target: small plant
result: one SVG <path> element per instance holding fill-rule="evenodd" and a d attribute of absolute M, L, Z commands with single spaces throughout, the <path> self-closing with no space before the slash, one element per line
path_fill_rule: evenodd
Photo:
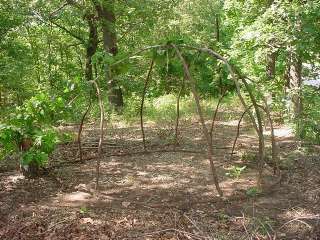
<path fill-rule="evenodd" d="M 240 166 L 232 166 L 226 174 L 228 176 L 235 179 L 239 179 L 240 176 L 246 168 L 246 166 L 238 167 Z"/>
<path fill-rule="evenodd" d="M 273 229 L 275 222 L 271 219 L 268 217 L 262 216 L 258 216 L 260 217 L 253 217 L 249 219 L 249 224 L 248 222 L 247 228 L 249 232 L 253 233 L 253 235 L 258 236 L 260 235 L 261 237 L 266 236 L 270 236 L 270 234 L 274 234 L 274 230 Z"/>
<path fill-rule="evenodd" d="M 61 134 L 59 134 L 59 136 L 61 143 L 67 144 L 66 143 L 74 142 L 77 136 L 73 133 L 64 132 Z"/>
<path fill-rule="evenodd" d="M 89 209 L 86 207 L 80 207 L 79 213 L 80 212 L 81 214 L 85 214 L 88 213 Z"/>
<path fill-rule="evenodd" d="M 242 162 L 249 163 L 249 162 L 252 163 L 256 161 L 256 155 L 252 153 L 248 152 L 244 152 L 241 157 Z"/>
<path fill-rule="evenodd" d="M 250 187 L 248 190 L 247 188 L 246 195 L 250 197 L 255 197 L 260 194 L 261 194 L 261 190 L 256 187 Z"/>

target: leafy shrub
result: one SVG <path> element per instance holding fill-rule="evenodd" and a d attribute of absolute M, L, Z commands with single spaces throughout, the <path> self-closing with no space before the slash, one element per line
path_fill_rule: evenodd
<path fill-rule="evenodd" d="M 59 111 L 63 111 L 62 106 L 63 101 L 58 99 L 50 99 L 46 94 L 40 93 L 27 101 L 26 101 L 24 105 L 17 108 L 15 112 L 8 117 L 6 124 L 0 124 L 0 160 L 10 154 L 23 150 L 21 157 L 21 165 L 26 169 L 31 165 L 35 166 L 35 169 L 44 166 L 59 140 L 57 132 L 50 127 L 56 116 Z M 28 146 L 23 146 L 25 140 L 28 140 Z"/>
<path fill-rule="evenodd" d="M 320 144 L 320 97 L 319 90 L 311 87 L 306 86 L 303 90 L 303 112 L 301 118 L 296 120 L 295 125 L 295 131 L 297 136 L 302 139 L 318 144 Z"/>

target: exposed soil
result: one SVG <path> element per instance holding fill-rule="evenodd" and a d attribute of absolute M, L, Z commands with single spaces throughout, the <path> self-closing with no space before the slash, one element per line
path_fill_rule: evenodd
<path fill-rule="evenodd" d="M 96 159 L 92 158 L 96 151 L 99 133 L 93 125 L 86 127 L 84 134 L 84 157 L 89 159 L 85 164 L 78 163 L 61 165 L 60 163 L 77 160 L 77 144 L 73 143 L 60 145 L 50 161 L 51 171 L 46 175 L 38 179 L 26 179 L 17 171 L 7 171 L 0 173 L 0 239 L 164 239 L 320 239 L 320 169 L 319 148 L 315 146 L 301 146 L 284 127 L 278 127 L 276 133 L 281 146 L 282 178 L 280 183 L 270 167 L 266 164 L 264 173 L 266 186 L 261 194 L 251 194 L 255 189 L 256 174 L 254 153 L 257 149 L 257 139 L 252 129 L 246 125 L 242 128 L 235 155 L 230 160 L 230 153 L 236 130 L 236 121 L 223 121 L 221 116 L 215 127 L 214 140 L 214 158 L 225 197 L 219 198 L 212 182 L 208 162 L 205 155 L 197 152 L 206 150 L 198 121 L 185 121 L 181 123 L 179 146 L 177 149 L 192 150 L 198 153 L 184 152 L 163 152 L 159 151 L 173 149 L 173 140 L 174 132 L 172 127 L 155 126 L 151 123 L 145 124 L 148 150 L 159 150 L 158 152 L 145 154 L 125 154 L 143 150 L 140 130 L 138 126 L 127 127 L 109 126 L 103 147 L 103 156 L 101 163 L 100 190 L 95 192 L 95 179 Z M 233 166 L 247 166 L 238 178 L 227 176 Z M 65 127 L 63 131 L 76 131 L 75 127 Z M 108 156 L 120 153 L 124 156 Z"/>

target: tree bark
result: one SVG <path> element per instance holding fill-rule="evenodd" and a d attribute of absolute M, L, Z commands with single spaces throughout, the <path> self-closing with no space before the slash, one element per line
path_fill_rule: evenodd
<path fill-rule="evenodd" d="M 266 72 L 268 80 L 273 80 L 275 76 L 275 67 L 277 55 L 277 52 L 272 52 L 274 51 L 270 50 L 271 52 L 267 54 L 266 61 L 267 65 L 266 63 Z"/>
<path fill-rule="evenodd" d="M 114 56 L 118 53 L 117 40 L 116 31 L 115 27 L 116 19 L 114 12 L 114 0 L 104 0 L 102 1 L 92 0 L 97 12 L 102 26 L 103 36 L 103 44 L 105 52 Z M 108 99 L 111 106 L 118 110 L 124 106 L 122 90 L 116 81 L 112 76 L 110 71 L 109 66 L 105 65 L 105 77 L 107 82 L 108 90 Z"/>
<path fill-rule="evenodd" d="M 86 53 L 85 74 L 85 79 L 89 82 L 93 80 L 93 71 L 92 58 L 93 56 L 96 52 L 98 44 L 98 39 L 97 28 L 94 14 L 88 14 L 83 17 L 87 20 L 89 28 L 89 38 L 86 47 Z M 90 90 L 90 94 L 88 107 L 87 108 L 82 117 L 79 127 L 78 131 L 78 135 L 77 142 L 78 140 L 79 158 L 82 163 L 83 161 L 82 153 L 81 136 L 85 119 L 91 108 L 92 100 L 91 101 L 92 95 L 92 90 Z"/>
<path fill-rule="evenodd" d="M 219 17 L 218 14 L 215 18 L 216 31 L 215 33 L 216 37 L 215 35 L 216 38 L 216 41 L 219 42 L 220 40 L 220 26 L 219 21 Z"/>
<path fill-rule="evenodd" d="M 85 77 L 88 82 L 92 80 L 93 80 L 93 71 L 92 58 L 93 56 L 96 52 L 98 44 L 98 35 L 96 23 L 94 14 L 89 14 L 84 17 L 86 18 L 89 28 L 89 37 L 86 48 L 86 54 L 85 73 Z"/>
<path fill-rule="evenodd" d="M 288 68 L 288 73 L 289 87 L 291 90 L 292 96 L 291 94 L 291 99 L 293 107 L 294 119 L 298 119 L 301 115 L 303 107 L 302 104 L 301 94 L 302 76 L 301 74 L 302 70 L 302 61 L 300 57 L 295 53 L 291 53 L 290 56 Z"/>

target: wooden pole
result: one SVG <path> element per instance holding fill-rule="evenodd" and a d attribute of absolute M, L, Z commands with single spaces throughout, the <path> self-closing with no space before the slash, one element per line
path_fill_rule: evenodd
<path fill-rule="evenodd" d="M 222 195 L 223 197 L 223 193 L 219 185 L 219 182 L 214 163 L 212 158 L 213 152 L 212 147 L 212 143 L 210 135 L 206 126 L 205 123 L 202 111 L 198 94 L 196 89 L 195 82 L 190 73 L 189 68 L 185 60 L 180 51 L 176 45 L 172 44 L 173 48 L 175 49 L 178 56 L 183 65 L 184 70 L 186 77 L 189 81 L 191 86 L 191 90 L 196 104 L 197 110 L 202 127 L 203 133 L 204 136 L 207 142 L 208 159 L 209 159 L 211 171 L 213 179 L 216 189 L 221 197 Z"/>
<path fill-rule="evenodd" d="M 143 120 L 143 114 L 144 104 L 145 96 L 147 89 L 147 88 L 151 75 L 154 64 L 154 61 L 153 58 L 150 64 L 150 67 L 148 72 L 147 77 L 145 81 L 142 96 L 140 110 L 140 123 L 142 135 L 143 141 L 143 147 L 145 151 L 146 149 L 146 145 L 145 136 Z"/>

